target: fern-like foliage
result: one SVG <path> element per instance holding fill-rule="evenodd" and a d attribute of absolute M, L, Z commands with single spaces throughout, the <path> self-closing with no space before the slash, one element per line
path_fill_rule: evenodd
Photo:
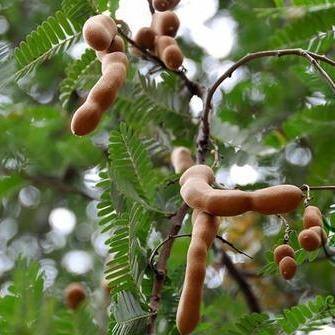
<path fill-rule="evenodd" d="M 146 328 L 148 319 L 151 314 L 143 310 L 140 304 L 131 293 L 127 292 L 123 292 L 118 295 L 117 300 L 112 307 L 112 312 L 114 316 L 114 319 L 111 323 L 109 333 L 111 335 L 141 335 L 146 333 Z"/>
<path fill-rule="evenodd" d="M 318 36 L 331 31 L 333 25 L 333 21 L 332 19 L 335 13 L 335 9 L 334 4 L 330 6 L 324 6 L 300 8 L 303 13 L 300 18 L 296 19 L 289 23 L 283 28 L 275 32 L 272 37 L 272 45 L 275 47 L 296 47 L 309 48 L 318 45 L 314 43 Z M 299 10 L 299 8 L 293 8 L 292 11 L 295 10 Z"/>
<path fill-rule="evenodd" d="M 66 16 L 72 20 L 77 21 L 82 23 L 89 17 L 95 14 L 96 12 L 94 7 L 91 1 L 87 0 L 62 0 L 62 9 L 66 15 Z"/>
<path fill-rule="evenodd" d="M 50 17 L 40 25 L 36 29 L 27 36 L 25 41 L 21 42 L 19 46 L 14 51 L 13 59 L 16 63 L 16 71 L 10 77 L 4 78 L 2 85 L 6 84 L 13 79 L 17 81 L 33 71 L 42 63 L 52 57 L 65 51 L 78 41 L 81 35 L 81 30 L 82 26 L 75 21 L 66 16 L 63 11 L 57 11 L 53 17 Z"/>
<path fill-rule="evenodd" d="M 227 330 L 224 334 L 235 335 L 264 335 L 292 334 L 299 330 L 303 331 L 307 333 L 314 330 L 320 329 L 320 327 L 329 323 L 331 319 L 335 314 L 335 298 L 332 296 L 325 297 L 317 296 L 315 299 L 303 304 L 298 305 L 286 310 L 281 314 L 275 318 L 271 318 L 265 314 L 259 314 L 255 313 L 243 316 L 234 326 Z"/>
<path fill-rule="evenodd" d="M 175 92 L 161 84 L 157 84 L 149 78 L 139 75 L 136 82 L 129 83 L 122 92 L 113 109 L 120 113 L 128 125 L 142 133 L 148 130 L 148 125 L 160 125 L 163 129 L 168 130 L 179 136 L 187 138 L 195 128 L 191 125 L 190 116 L 186 111 L 188 110 L 187 102 L 182 99 L 176 98 Z"/>
<path fill-rule="evenodd" d="M 111 165 L 112 174 L 119 190 L 126 196 L 146 206 L 152 201 L 154 193 L 154 185 L 155 175 L 151 160 L 145 146 L 141 141 L 125 124 L 121 124 L 119 131 L 111 131 L 109 150 L 109 157 Z"/>
<path fill-rule="evenodd" d="M 141 261 L 141 250 L 139 246 L 139 242 L 136 237 L 135 233 L 137 220 L 133 213 L 137 213 L 135 208 L 131 214 L 124 213 L 114 220 L 114 227 L 112 237 L 105 242 L 109 248 L 109 252 L 112 256 L 111 260 L 106 264 L 105 275 L 113 296 L 122 291 L 131 291 L 135 293 L 139 292 L 141 277 L 143 269 L 140 265 Z"/>
<path fill-rule="evenodd" d="M 73 92 L 77 89 L 84 87 L 91 78 L 87 75 L 90 74 L 91 76 L 95 65 L 98 64 L 98 61 L 95 54 L 93 50 L 87 49 L 83 54 L 80 59 L 74 61 L 67 67 L 66 71 L 66 79 L 63 80 L 60 86 L 60 95 L 59 97 L 63 108 L 67 109 L 69 104 L 70 99 Z"/>

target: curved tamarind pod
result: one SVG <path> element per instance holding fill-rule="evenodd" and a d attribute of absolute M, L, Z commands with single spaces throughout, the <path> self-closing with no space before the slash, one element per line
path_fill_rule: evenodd
<path fill-rule="evenodd" d="M 179 28 L 180 24 L 179 18 L 178 17 L 174 12 L 170 11 L 167 11 L 163 12 L 157 12 L 153 15 L 152 20 L 151 28 L 155 31 L 156 34 L 161 35 L 173 37 L 175 37 Z"/>
<path fill-rule="evenodd" d="M 139 29 L 136 35 L 135 36 L 134 40 L 137 45 L 142 48 L 150 50 L 153 50 L 155 46 L 155 39 L 156 35 L 155 31 L 151 28 L 147 27 L 142 27 L 144 28 Z"/>
<path fill-rule="evenodd" d="M 164 11 L 173 9 L 179 4 L 180 0 L 154 0 L 153 3 L 154 8 L 159 11 Z"/>
<path fill-rule="evenodd" d="M 303 218 L 303 227 L 306 229 L 316 226 L 318 226 L 322 227 L 323 225 L 322 214 L 319 208 L 315 206 L 307 206 L 304 211 Z"/>
<path fill-rule="evenodd" d="M 85 23 L 83 27 L 83 36 L 86 43 L 93 49 L 99 51 L 107 50 L 111 44 L 116 35 L 117 31 L 117 26 L 112 18 L 102 14 L 100 14 L 89 18 Z"/>
<path fill-rule="evenodd" d="M 78 283 L 72 283 L 66 287 L 64 291 L 65 302 L 68 307 L 69 308 L 73 310 L 77 309 L 81 303 L 85 300 L 86 296 L 86 292 L 84 287 L 82 284 Z"/>
<path fill-rule="evenodd" d="M 102 71 L 103 75 L 93 87 L 90 92 L 85 103 L 74 113 L 71 124 L 71 128 L 73 133 L 80 136 L 86 135 L 95 130 L 104 112 L 112 105 L 116 98 L 118 90 L 122 87 L 126 78 L 127 74 L 128 59 L 127 59 L 126 55 L 120 52 L 117 52 L 105 55 L 102 60 Z"/>
<path fill-rule="evenodd" d="M 208 167 L 206 168 L 202 165 L 197 165 L 190 168 L 181 176 L 180 181 L 181 188 L 180 193 L 184 201 L 192 208 L 196 208 L 215 216 L 235 216 L 250 211 L 256 211 L 263 214 L 273 214 L 286 213 L 295 210 L 303 198 L 303 193 L 298 187 L 291 185 L 281 185 L 266 188 L 252 192 L 246 192 L 238 190 L 215 190 L 210 185 L 214 180 L 214 175 L 212 170 Z"/>
<path fill-rule="evenodd" d="M 302 248 L 307 251 L 313 251 L 319 249 L 321 245 L 321 234 L 318 234 L 315 230 L 309 229 L 304 229 L 299 233 L 298 238 L 299 243 Z"/>
<path fill-rule="evenodd" d="M 79 136 L 83 136 L 88 134 L 95 130 L 101 119 L 102 114 L 101 109 L 99 105 L 95 103 L 86 101 L 83 105 L 79 107 L 72 117 L 71 125 L 71 129 L 72 133 Z"/>
<path fill-rule="evenodd" d="M 302 191 L 300 188 L 293 185 L 278 185 L 254 191 L 255 192 L 250 192 L 252 199 L 252 210 L 264 214 L 274 214 L 287 213 L 292 211 L 296 209 L 302 201 L 304 196 Z"/>
<path fill-rule="evenodd" d="M 207 184 L 211 184 L 215 181 L 215 177 L 212 169 L 208 166 L 199 164 L 200 165 L 194 165 L 184 172 L 180 178 L 179 183 L 182 186 L 188 181 L 192 178 L 204 180 Z"/>
<path fill-rule="evenodd" d="M 108 49 L 103 51 L 96 51 L 96 54 L 99 60 L 102 61 L 102 58 L 106 55 L 110 53 L 119 52 L 124 52 L 125 50 L 125 44 L 123 40 L 120 36 L 116 35 Z"/>
<path fill-rule="evenodd" d="M 310 227 L 309 229 L 315 232 L 320 236 L 321 240 L 321 245 L 325 245 L 327 243 L 328 237 L 326 232 L 322 227 L 318 226 L 312 226 L 314 227 Z"/>
<path fill-rule="evenodd" d="M 274 250 L 274 259 L 277 264 L 279 264 L 282 259 L 287 256 L 288 256 L 294 259 L 295 255 L 294 249 L 290 246 L 287 244 L 277 246 Z"/>
<path fill-rule="evenodd" d="M 289 280 L 293 278 L 295 274 L 297 269 L 297 265 L 296 261 L 292 258 L 288 256 L 285 256 L 279 263 L 279 270 L 282 276 L 285 280 Z"/>
<path fill-rule="evenodd" d="M 195 164 L 193 160 L 191 151 L 188 148 L 184 147 L 176 147 L 178 148 L 174 148 L 171 154 L 171 162 L 174 168 L 176 174 L 182 173 Z"/>
<path fill-rule="evenodd" d="M 193 216 L 194 221 L 191 241 L 187 255 L 187 261 L 185 277 L 181 296 L 179 302 L 176 319 L 177 327 L 181 335 L 189 334 L 195 329 L 200 319 L 200 310 L 202 298 L 202 293 L 206 270 L 206 262 L 208 251 L 216 236 L 219 225 L 219 222 L 217 218 L 202 212 L 200 212 Z"/>

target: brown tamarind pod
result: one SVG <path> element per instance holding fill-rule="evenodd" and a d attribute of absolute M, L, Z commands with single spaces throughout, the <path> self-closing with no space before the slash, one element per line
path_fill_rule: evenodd
<path fill-rule="evenodd" d="M 219 225 L 219 222 L 217 218 L 199 211 L 193 218 L 194 219 L 191 242 L 187 254 L 187 262 L 184 282 L 181 296 L 179 302 L 176 319 L 177 328 L 182 335 L 190 334 L 196 327 L 200 319 L 200 310 L 202 298 L 202 293 L 206 270 L 206 262 L 208 251 L 216 236 Z"/>
<path fill-rule="evenodd" d="M 155 31 L 151 28 L 147 27 L 144 27 L 140 29 L 139 30 L 135 36 L 134 40 L 136 44 L 140 47 L 144 49 L 153 50 L 155 46 L 155 39 L 156 35 Z"/>
<path fill-rule="evenodd" d="M 96 54 L 99 60 L 102 61 L 102 58 L 107 54 L 117 52 L 124 52 L 125 50 L 125 44 L 123 40 L 120 36 L 116 35 L 108 49 L 103 51 L 96 51 Z"/>
<path fill-rule="evenodd" d="M 315 206 L 307 206 L 304 211 L 303 218 L 303 227 L 306 229 L 316 226 L 318 226 L 322 227 L 323 225 L 322 214 L 319 208 Z"/>
<path fill-rule="evenodd" d="M 79 136 L 83 136 L 88 134 L 95 130 L 99 123 L 102 115 L 101 109 L 99 105 L 91 101 L 86 101 L 73 115 L 71 123 L 71 127 L 72 133 Z"/>
<path fill-rule="evenodd" d="M 252 192 L 252 210 L 266 215 L 273 214 L 279 214 L 288 213 L 296 209 L 302 201 L 304 196 L 302 191 L 300 188 L 293 185 L 279 185 L 277 186 L 269 187 Z"/>
<path fill-rule="evenodd" d="M 176 174 L 182 173 L 192 166 L 194 165 L 194 160 L 193 160 L 191 151 L 188 148 L 184 147 L 178 147 L 174 148 L 171 154 L 171 162 L 174 168 Z"/>
<path fill-rule="evenodd" d="M 321 240 L 321 245 L 325 245 L 326 244 L 328 239 L 326 231 L 321 227 L 319 226 L 312 226 L 314 227 L 310 227 L 309 229 L 315 232 L 320 236 Z"/>
<path fill-rule="evenodd" d="M 319 234 L 315 231 L 311 229 L 303 229 L 298 236 L 298 240 L 300 245 L 304 250 L 309 251 L 313 251 L 319 249 L 321 245 L 321 235 Z"/>
<path fill-rule="evenodd" d="M 120 52 L 113 52 L 115 53 L 108 54 L 104 56 L 102 61 L 101 70 L 103 75 L 106 73 L 111 71 L 110 69 L 116 64 L 118 63 L 123 65 L 126 72 L 125 74 L 127 74 L 127 70 L 129 65 L 129 62 L 127 57 L 124 53 Z"/>
<path fill-rule="evenodd" d="M 86 291 L 83 285 L 79 283 L 71 283 L 71 284 L 67 286 L 64 292 L 65 300 L 65 302 L 69 309 L 76 310 L 83 301 L 85 300 L 86 296 Z"/>
<path fill-rule="evenodd" d="M 282 276 L 285 280 L 289 280 L 293 278 L 296 272 L 297 268 L 297 264 L 295 260 L 292 257 L 286 256 L 279 262 L 279 270 Z"/>
<path fill-rule="evenodd" d="M 179 28 L 180 24 L 179 18 L 178 17 L 174 12 L 170 11 L 167 11 L 163 12 L 157 12 L 153 15 L 152 20 L 151 28 L 153 29 L 156 34 L 161 35 L 173 37 L 175 37 Z"/>
<path fill-rule="evenodd" d="M 168 69 L 173 70 L 178 70 L 183 63 L 184 57 L 178 45 L 172 45 L 170 46 L 169 46 L 162 52 L 161 59 Z"/>
<path fill-rule="evenodd" d="M 179 4 L 180 0 L 153 0 L 153 5 L 156 10 L 160 11 L 164 11 L 173 9 Z"/>
<path fill-rule="evenodd" d="M 117 27 L 114 21 L 111 17 L 101 14 L 94 16 L 89 18 L 85 23 L 83 27 L 83 36 L 85 41 L 89 46 L 95 50 L 99 51 L 103 51 L 108 49 L 116 35 L 117 31 Z"/>
<path fill-rule="evenodd" d="M 288 256 L 294 259 L 295 255 L 294 249 L 290 246 L 287 244 L 277 246 L 274 250 L 274 260 L 278 265 L 283 258 Z"/>
<path fill-rule="evenodd" d="M 184 172 L 180 178 L 179 182 L 181 186 L 182 186 L 191 179 L 200 179 L 204 181 L 209 184 L 212 184 L 215 180 L 214 171 L 209 167 L 210 166 L 198 164 L 200 165 L 195 165 L 191 167 Z"/>

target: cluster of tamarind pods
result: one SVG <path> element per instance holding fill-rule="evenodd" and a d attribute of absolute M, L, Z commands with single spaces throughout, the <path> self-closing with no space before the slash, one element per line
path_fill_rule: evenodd
<path fill-rule="evenodd" d="M 83 27 L 83 36 L 86 44 L 94 50 L 101 63 L 101 68 L 102 76 L 90 91 L 85 102 L 74 113 L 71 124 L 71 129 L 74 134 L 81 136 L 87 135 L 96 129 L 100 121 L 102 116 L 115 101 L 118 93 L 126 80 L 129 63 L 128 59 L 125 53 L 125 44 L 123 40 L 117 33 L 117 26 L 114 20 L 110 17 L 104 14 L 100 14 L 89 18 L 85 23 Z M 159 12 L 153 14 L 151 27 L 140 29 L 135 38 L 136 45 L 143 50 L 147 50 L 160 59 L 169 70 L 176 70 L 183 64 L 183 55 L 177 43 L 174 38 L 178 30 L 180 23 L 176 14 L 170 10 L 174 8 L 179 2 L 179 0 L 160 0 L 152 3 Z M 142 55 L 142 51 L 134 47 L 133 52 L 138 55 Z"/>
<path fill-rule="evenodd" d="M 288 213 L 294 211 L 298 207 L 305 197 L 304 192 L 299 187 L 292 185 L 281 185 L 269 187 L 250 192 L 246 192 L 241 190 L 215 189 L 211 186 L 215 180 L 214 172 L 208 165 L 195 165 L 190 150 L 182 146 L 174 149 L 171 155 L 171 161 L 176 173 L 182 173 L 179 182 L 181 187 L 180 194 L 187 205 L 193 209 L 192 222 L 193 226 L 192 237 L 187 256 L 187 262 L 184 283 L 178 307 L 176 321 L 180 334 L 189 334 L 194 330 L 200 319 L 200 310 L 206 267 L 206 260 L 208 251 L 216 237 L 219 226 L 218 216 L 235 216 L 250 211 L 268 215 L 275 215 Z M 322 226 L 322 216 L 320 210 L 314 206 L 306 206 L 303 217 L 303 224 L 304 228 L 299 235 L 298 239 L 302 248 L 308 251 L 316 250 L 327 241 L 327 236 Z M 282 277 L 287 280 L 293 278 L 297 268 L 294 249 L 286 243 L 277 247 L 274 251 L 274 260 L 278 265 Z"/>
<path fill-rule="evenodd" d="M 153 4 L 156 10 L 159 10 L 153 14 L 151 25 L 150 27 L 142 27 L 135 36 L 134 40 L 137 46 L 152 53 L 162 61 L 169 70 L 176 70 L 183 64 L 183 54 L 179 47 L 175 37 L 180 26 L 180 22 L 177 15 L 172 10 L 179 2 L 179 0 L 169 1 L 165 0 L 161 1 L 154 1 Z M 140 50 L 133 48 L 133 53 L 140 55 L 142 54 Z"/>

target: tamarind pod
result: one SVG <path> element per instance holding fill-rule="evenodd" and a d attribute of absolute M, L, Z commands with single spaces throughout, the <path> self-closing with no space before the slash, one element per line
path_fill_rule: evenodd
<path fill-rule="evenodd" d="M 126 71 L 124 65 L 119 63 L 115 63 L 110 66 L 107 71 L 98 81 L 91 90 L 88 96 L 87 101 L 92 101 L 96 103 L 100 108 L 100 112 L 103 113 L 112 105 L 116 98 L 118 91 L 123 84 L 125 80 L 126 76 Z"/>
<path fill-rule="evenodd" d="M 303 218 L 303 227 L 306 229 L 316 226 L 318 226 L 322 227 L 323 225 L 322 214 L 319 208 L 315 206 L 307 206 L 304 211 Z"/>
<path fill-rule="evenodd" d="M 112 18 L 102 14 L 90 17 L 85 23 L 83 27 L 83 36 L 86 43 L 93 49 L 99 51 L 107 50 L 111 44 L 116 35 L 117 31 L 117 26 Z"/>
<path fill-rule="evenodd" d="M 179 4 L 180 0 L 154 0 L 153 3 L 154 8 L 159 11 L 164 11 L 173 9 Z"/>
<path fill-rule="evenodd" d="M 296 261 L 292 258 L 288 256 L 285 256 L 279 263 L 279 270 L 282 276 L 285 280 L 289 280 L 293 278 L 295 274 L 297 269 L 297 265 Z"/>
<path fill-rule="evenodd" d="M 252 210 L 260 213 L 268 215 L 273 214 L 281 214 L 290 212 L 296 209 L 299 205 L 303 199 L 303 193 L 301 189 L 293 185 L 280 185 L 253 191 L 255 192 L 250 192 L 252 199 Z"/>
<path fill-rule="evenodd" d="M 321 240 L 321 245 L 325 245 L 327 243 L 328 237 L 326 232 L 322 227 L 318 226 L 312 226 L 314 227 L 310 227 L 309 229 L 315 232 L 320 236 Z"/>
<path fill-rule="evenodd" d="M 139 29 L 136 35 L 135 36 L 134 40 L 137 45 L 142 48 L 150 50 L 153 50 L 155 46 L 155 39 L 156 35 L 155 31 L 151 28 L 147 27 L 142 27 L 144 28 Z M 139 52 L 141 51 L 139 50 L 138 50 Z"/>
<path fill-rule="evenodd" d="M 166 48 L 173 45 L 177 45 L 177 43 L 175 39 L 169 36 L 156 36 L 155 39 L 155 54 L 160 58 L 161 58 L 163 53 Z"/>
<path fill-rule="evenodd" d="M 79 283 L 72 283 L 66 287 L 64 291 L 65 302 L 68 307 L 69 308 L 73 310 L 77 309 L 81 303 L 85 300 L 86 296 L 86 294 L 85 289 L 83 285 Z"/>
<path fill-rule="evenodd" d="M 116 35 L 108 49 L 103 51 L 96 51 L 96 54 L 99 60 L 102 61 L 103 57 L 108 54 L 110 53 L 119 52 L 124 52 L 125 50 L 125 44 L 123 40 L 120 36 Z"/>
<path fill-rule="evenodd" d="M 101 109 L 99 105 L 91 101 L 86 101 L 73 115 L 71 123 L 71 127 L 72 133 L 79 136 L 83 136 L 88 134 L 95 130 L 100 121 L 102 114 Z"/>
<path fill-rule="evenodd" d="M 161 35 L 175 37 L 179 28 L 180 24 L 179 18 L 178 17 L 174 12 L 170 11 L 165 11 L 163 12 L 157 12 L 152 16 L 152 20 L 151 27 L 155 32 L 156 34 Z"/>
<path fill-rule="evenodd" d="M 177 147 L 175 148 L 174 148 L 171 154 L 171 162 L 174 168 L 176 174 L 182 173 L 195 164 L 193 160 L 191 151 L 188 148 L 184 147 Z"/>
<path fill-rule="evenodd" d="M 191 178 L 201 179 L 210 185 L 211 184 L 215 181 L 215 178 L 213 170 L 208 166 L 206 165 L 198 164 L 191 167 L 184 172 L 180 178 L 179 183 L 182 186 Z"/>
<path fill-rule="evenodd" d="M 302 248 L 307 251 L 313 251 L 319 249 L 321 245 L 321 234 L 318 234 L 315 230 L 309 229 L 304 229 L 299 233 L 298 238 L 299 243 Z"/>
<path fill-rule="evenodd" d="M 109 66 L 113 66 L 116 63 L 120 63 L 124 65 L 125 67 L 126 72 L 129 66 L 129 61 L 125 53 L 121 52 L 112 52 L 114 53 L 106 54 L 103 58 L 101 63 L 102 65 L 101 66 L 102 74 L 103 74 L 109 71 L 109 69 L 108 71 Z"/>
<path fill-rule="evenodd" d="M 171 45 L 164 49 L 164 50 L 162 54 L 161 59 L 168 69 L 173 70 L 178 70 L 183 63 L 184 57 L 178 45 Z"/>
<path fill-rule="evenodd" d="M 282 259 L 287 256 L 288 256 L 294 259 L 295 255 L 294 249 L 290 246 L 287 244 L 277 246 L 274 250 L 274 260 L 278 265 Z"/>
<path fill-rule="evenodd" d="M 193 217 L 194 219 L 191 243 L 190 244 L 187 255 L 187 262 L 184 282 L 181 296 L 179 302 L 176 319 L 177 327 L 181 335 L 189 334 L 195 329 L 200 319 L 200 310 L 202 298 L 202 293 L 206 270 L 206 262 L 208 251 L 216 236 L 219 225 L 218 219 L 202 212 L 199 212 Z"/>

